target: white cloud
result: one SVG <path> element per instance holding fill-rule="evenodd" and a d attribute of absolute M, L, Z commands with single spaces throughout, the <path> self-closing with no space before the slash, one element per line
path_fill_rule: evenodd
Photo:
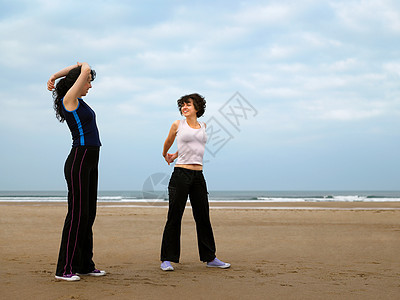
<path fill-rule="evenodd" d="M 370 119 L 381 115 L 383 111 L 377 110 L 366 110 L 362 111 L 358 109 L 337 109 L 335 110 L 334 110 L 322 113 L 319 118 L 326 120 L 349 121 L 357 121 L 366 119 Z"/>
<path fill-rule="evenodd" d="M 355 58 L 350 57 L 343 60 L 335 61 L 328 64 L 324 64 L 324 67 L 328 70 L 332 72 L 339 72 L 352 71 L 357 68 L 363 67 L 363 63 L 360 62 Z"/>
<path fill-rule="evenodd" d="M 310 118 L 319 120 L 330 121 L 358 122 L 363 121 L 378 120 L 378 117 L 383 117 L 389 114 L 393 108 L 393 105 L 383 103 L 379 101 L 368 101 L 365 99 L 354 99 L 351 101 L 344 99 L 337 98 L 335 99 L 329 99 L 308 101 L 300 104 L 301 106 Z"/>
<path fill-rule="evenodd" d="M 259 111 L 254 130 L 245 138 L 257 140 L 265 149 L 269 142 L 253 133 L 259 130 L 289 144 L 290 141 L 309 143 L 311 147 L 330 134 L 338 136 L 357 128 L 365 129 L 365 137 L 372 132 L 390 132 L 395 136 L 399 123 L 400 106 L 398 34 L 400 30 L 400 6 L 394 1 L 260 1 L 241 2 L 209 1 L 195 3 L 167 2 L 159 4 L 120 0 L 115 2 L 43 1 L 24 2 L 14 1 L 12 13 L 4 10 L 0 24 L 0 66 L 4 75 L 0 84 L 0 122 L 3 128 L 10 128 L 7 137 L 14 132 L 35 134 L 35 130 L 48 128 L 46 146 L 51 147 L 52 134 L 59 128 L 52 109 L 51 95 L 44 89 L 49 74 L 77 61 L 86 60 L 96 69 L 98 76 L 87 99 L 97 112 L 101 133 L 110 138 L 116 135 L 136 135 L 145 128 L 164 134 L 170 128 L 160 129 L 158 122 L 169 124 L 178 117 L 175 100 L 183 94 L 196 91 L 202 93 L 210 100 L 207 113 L 209 118 L 236 91 L 242 93 Z M 145 142 L 142 150 L 148 161 L 151 150 Z M 65 139 L 69 141 L 66 125 L 62 124 L 65 134 Z M 107 151 L 112 155 L 113 149 L 110 145 Z M 132 146 L 134 142 L 128 139 L 127 143 Z"/>
<path fill-rule="evenodd" d="M 356 31 L 366 33 L 370 31 L 380 30 L 391 31 L 398 33 L 400 32 L 400 19 L 399 6 L 398 2 L 387 0 L 370 0 L 366 1 L 355 0 L 351 1 L 330 1 L 331 6 L 335 11 L 341 22 L 349 28 Z"/>
<path fill-rule="evenodd" d="M 298 35 L 303 41 L 304 45 L 308 47 L 324 48 L 333 47 L 338 47 L 343 46 L 343 43 L 340 41 L 322 36 L 318 33 L 314 32 L 304 32 Z"/>
<path fill-rule="evenodd" d="M 266 52 L 266 56 L 270 59 L 280 59 L 287 58 L 291 56 L 296 53 L 296 49 L 295 49 L 291 47 L 287 47 L 276 45 L 272 45 Z"/>
<path fill-rule="evenodd" d="M 400 62 L 388 62 L 383 64 L 383 70 L 388 73 L 391 74 L 396 74 L 399 78 L 400 79 Z"/>
<path fill-rule="evenodd" d="M 244 6 L 240 11 L 232 15 L 232 20 L 236 23 L 241 24 L 247 26 L 255 26 L 276 25 L 277 23 L 284 24 L 293 17 L 295 11 L 292 6 L 279 3 L 279 4 L 272 3 L 274 4 Z"/>

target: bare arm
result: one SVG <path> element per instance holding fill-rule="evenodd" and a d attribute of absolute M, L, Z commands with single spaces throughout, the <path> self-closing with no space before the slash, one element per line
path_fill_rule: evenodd
<path fill-rule="evenodd" d="M 73 85 L 68 91 L 64 97 L 63 103 L 64 103 L 65 108 L 71 111 L 71 110 L 75 110 L 78 106 L 78 100 L 77 98 L 82 96 L 82 90 L 85 85 L 90 79 L 89 77 L 91 73 L 91 69 L 89 65 L 86 63 L 82 63 L 81 70 L 81 72 L 79 76 Z"/>
<path fill-rule="evenodd" d="M 63 77 L 65 77 L 69 72 L 71 70 L 82 65 L 83 64 L 78 62 L 77 64 L 69 66 L 59 71 L 52 75 L 51 76 L 47 83 L 47 87 L 49 91 L 52 91 L 55 87 L 55 81 L 60 78 Z"/>
<path fill-rule="evenodd" d="M 175 140 L 177 129 L 178 131 L 179 123 L 181 121 L 178 120 L 174 122 L 171 127 L 167 138 L 166 139 L 164 143 L 163 149 L 163 153 L 162 154 L 165 159 L 169 165 L 177 156 L 178 154 L 178 152 L 177 152 L 173 154 L 169 154 L 168 151 L 171 147 L 173 144 Z"/>
<path fill-rule="evenodd" d="M 55 81 L 60 78 L 67 76 L 70 71 L 75 68 L 81 66 L 81 72 L 79 76 L 73 85 L 68 91 L 64 97 L 63 103 L 66 108 L 71 111 L 77 108 L 78 104 L 78 100 L 77 98 L 81 96 L 81 92 L 84 86 L 90 78 L 91 70 L 90 66 L 86 63 L 79 63 L 79 61 L 76 65 L 72 65 L 65 68 L 57 72 L 51 76 L 47 83 L 48 90 L 53 90 L 55 87 Z"/>

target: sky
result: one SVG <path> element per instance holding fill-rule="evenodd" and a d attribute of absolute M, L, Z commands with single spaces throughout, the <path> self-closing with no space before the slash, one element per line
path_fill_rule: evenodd
<path fill-rule="evenodd" d="M 393 0 L 366 0 L 230 1 L 226 0 L 184 1 L 122 1 L 0 0 L 0 190 L 66 190 L 63 167 L 71 146 L 71 136 L 66 124 L 57 121 L 52 105 L 52 95 L 46 88 L 46 82 L 53 73 L 77 62 L 87 62 L 98 72 L 92 88 L 84 99 L 95 110 L 102 143 L 99 171 L 99 190 L 141 190 L 146 180 L 157 174 L 171 174 L 173 166 L 168 166 L 161 155 L 163 144 L 173 121 L 183 118 L 178 111 L 175 101 L 183 95 L 197 92 L 207 99 L 206 114 L 199 120 L 208 123 L 209 141 L 206 146 L 204 173 L 210 190 L 400 190 L 400 2 Z"/>

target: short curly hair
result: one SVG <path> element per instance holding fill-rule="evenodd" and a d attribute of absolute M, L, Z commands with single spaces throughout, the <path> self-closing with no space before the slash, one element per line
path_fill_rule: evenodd
<path fill-rule="evenodd" d="M 191 98 L 194 106 L 197 112 L 197 114 L 196 112 L 197 117 L 202 117 L 205 112 L 206 105 L 206 101 L 204 97 L 197 93 L 193 93 L 193 94 L 186 95 L 177 100 L 177 103 L 179 110 L 182 116 L 182 107 L 184 103 L 189 103 Z"/>

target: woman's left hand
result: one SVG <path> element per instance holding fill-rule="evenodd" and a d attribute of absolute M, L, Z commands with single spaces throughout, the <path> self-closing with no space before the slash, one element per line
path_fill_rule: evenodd
<path fill-rule="evenodd" d="M 51 77 L 50 78 L 47 83 L 47 88 L 50 92 L 51 91 L 55 89 L 55 78 L 54 80 L 53 76 Z"/>

